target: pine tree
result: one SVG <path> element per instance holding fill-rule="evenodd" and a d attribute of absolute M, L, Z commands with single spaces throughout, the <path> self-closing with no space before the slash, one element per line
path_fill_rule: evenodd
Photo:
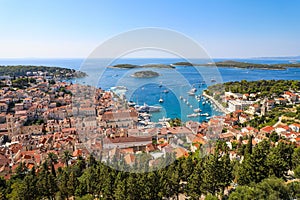
<path fill-rule="evenodd" d="M 193 199 L 198 200 L 203 192 L 202 190 L 203 186 L 202 177 L 203 169 L 203 165 L 202 161 L 198 161 L 196 166 L 193 172 L 188 179 L 187 186 L 186 190 L 185 190 L 187 195 L 191 197 L 191 199 Z"/>

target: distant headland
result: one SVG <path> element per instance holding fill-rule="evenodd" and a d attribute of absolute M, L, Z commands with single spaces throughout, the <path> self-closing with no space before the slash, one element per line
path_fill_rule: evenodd
<path fill-rule="evenodd" d="M 7 65 L 5 66 L 0 66 L 0 76 L 18 77 L 23 76 L 45 76 L 52 77 L 58 79 L 64 79 L 81 78 L 86 76 L 88 75 L 84 72 L 79 71 L 72 69 L 65 68 L 59 67 L 36 66 L 30 65 Z"/>

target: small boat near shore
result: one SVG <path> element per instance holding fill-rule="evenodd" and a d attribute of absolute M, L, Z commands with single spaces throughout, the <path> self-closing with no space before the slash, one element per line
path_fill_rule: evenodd
<path fill-rule="evenodd" d="M 167 122 L 171 120 L 171 118 L 168 118 L 164 117 L 160 119 L 159 118 L 159 122 Z"/>
<path fill-rule="evenodd" d="M 128 106 L 133 107 L 137 104 L 136 103 L 132 101 L 129 101 L 128 104 Z"/>
<path fill-rule="evenodd" d="M 196 113 L 191 113 L 193 114 L 188 114 L 187 117 L 190 118 L 196 117 L 200 116 Z"/>

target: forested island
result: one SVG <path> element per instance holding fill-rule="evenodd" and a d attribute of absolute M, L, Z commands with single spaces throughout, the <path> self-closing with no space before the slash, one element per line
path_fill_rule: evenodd
<path fill-rule="evenodd" d="M 227 67 L 239 68 L 250 69 L 257 69 L 278 70 L 284 70 L 288 68 L 296 68 L 300 67 L 300 63 L 294 63 L 274 64 L 260 64 L 254 63 L 242 62 L 230 60 L 225 60 L 225 61 L 206 63 L 202 63 L 180 62 L 173 63 L 169 65 L 165 64 L 148 64 L 144 65 L 124 64 L 119 64 L 111 66 L 109 67 L 112 68 L 121 68 L 125 69 L 142 68 L 169 68 L 171 69 L 180 66 L 206 66 Z"/>
<path fill-rule="evenodd" d="M 6 66 L 0 66 L 0 76 L 20 77 L 21 76 L 32 76 L 39 75 L 50 76 L 61 79 L 64 79 L 79 78 L 87 76 L 87 74 L 83 72 L 72 69 L 57 67 L 40 66 L 26 65 L 16 65 L 10 66 L 12 65 L 8 65 Z"/>
<path fill-rule="evenodd" d="M 137 78 L 150 78 L 160 76 L 160 74 L 156 72 L 152 71 L 140 71 L 136 72 L 130 76 Z"/>
<path fill-rule="evenodd" d="M 122 68 L 126 69 L 141 68 L 175 68 L 174 66 L 163 64 L 151 64 L 141 65 L 125 64 L 119 64 L 115 65 L 109 67 L 111 68 Z"/>
<path fill-rule="evenodd" d="M 300 67 L 300 64 L 296 63 L 278 64 L 259 64 L 253 63 L 241 62 L 230 60 L 225 60 L 227 61 L 223 61 L 212 63 L 202 63 L 204 64 L 185 62 L 179 62 L 171 64 L 173 66 L 208 66 L 227 67 L 243 68 L 247 69 L 259 69 L 278 70 L 284 70 L 287 68 L 296 68 Z"/>

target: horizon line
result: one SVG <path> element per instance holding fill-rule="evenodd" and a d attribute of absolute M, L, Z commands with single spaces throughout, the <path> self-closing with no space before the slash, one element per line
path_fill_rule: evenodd
<path fill-rule="evenodd" d="M 300 60 L 300 56 L 298 55 L 294 55 L 290 56 L 261 56 L 243 57 L 220 57 L 202 58 L 186 58 L 168 57 L 131 57 L 119 58 L 122 59 L 259 59 L 264 58 L 266 59 L 271 58 L 275 59 L 294 58 L 299 58 Z M 1 58 L 0 56 L 0 60 L 20 60 L 25 59 L 23 60 L 36 59 L 84 59 L 113 59 L 108 57 L 106 58 L 93 58 L 75 57 L 5 57 Z"/>

